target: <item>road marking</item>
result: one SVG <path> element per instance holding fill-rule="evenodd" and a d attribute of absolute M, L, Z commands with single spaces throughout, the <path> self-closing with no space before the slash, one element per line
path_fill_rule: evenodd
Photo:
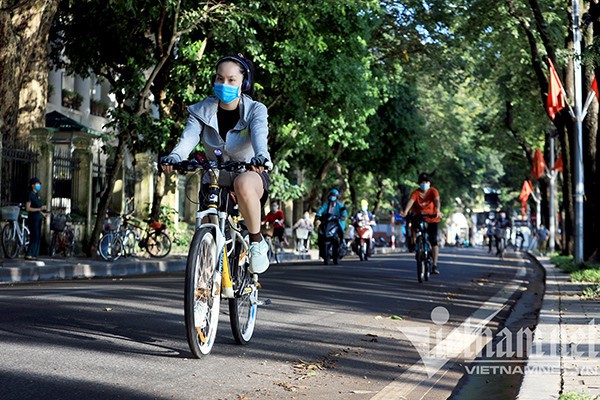
<path fill-rule="evenodd" d="M 376 394 L 370 400 L 406 400 L 408 395 L 424 382 L 427 394 L 447 372 L 454 363 L 452 360 L 468 349 L 473 349 L 475 354 L 479 353 L 493 338 L 486 335 L 483 338 L 480 334 L 485 327 L 505 306 L 509 298 L 525 283 L 522 279 L 526 274 L 526 268 L 521 266 L 513 278 L 512 283 L 502 288 L 491 298 L 482 304 L 480 308 L 468 317 L 460 326 L 456 328 L 431 350 L 426 353 L 417 346 L 415 346 L 421 357 L 422 363 L 414 364 L 407 370 Z M 415 328 L 415 338 L 423 337 L 423 328 Z M 412 337 L 410 329 L 404 328 L 402 332 L 408 332 Z M 441 375 L 438 379 L 431 380 L 436 375 Z M 441 369 L 449 363 L 447 370 Z"/>

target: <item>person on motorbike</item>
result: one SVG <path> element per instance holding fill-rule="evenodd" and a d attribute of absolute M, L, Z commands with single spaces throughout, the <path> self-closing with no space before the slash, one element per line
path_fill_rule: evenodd
<path fill-rule="evenodd" d="M 495 223 L 495 230 L 494 228 L 496 243 L 496 251 L 497 249 L 496 256 L 501 255 L 502 251 L 506 248 L 506 232 L 512 228 L 512 224 L 509 218 L 508 219 L 505 211 L 501 211 L 498 218 Z"/>
<path fill-rule="evenodd" d="M 263 223 L 268 223 L 273 229 L 273 238 L 278 238 L 280 243 L 284 243 L 288 245 L 287 239 L 285 237 L 285 227 L 284 223 L 285 219 L 284 215 L 283 210 L 279 209 L 279 205 L 276 201 L 272 201 L 270 208 L 270 211 L 263 220 Z"/>
<path fill-rule="evenodd" d="M 423 214 L 428 215 L 435 215 L 435 217 L 425 216 L 424 218 L 428 224 L 428 228 L 427 232 L 429 237 L 429 241 L 432 247 L 433 259 L 433 274 L 439 274 L 438 261 L 439 250 L 437 237 L 438 231 L 438 225 L 443 214 L 441 212 L 441 202 L 439 193 L 437 189 L 431 186 L 431 181 L 430 174 L 426 173 L 421 173 L 418 178 L 419 188 L 413 191 L 405 208 L 401 214 L 404 218 L 412 208 L 413 213 L 417 215 Z M 416 225 L 412 225 L 414 236 L 414 229 L 416 229 Z"/>
<path fill-rule="evenodd" d="M 320 217 L 325 214 L 328 214 L 336 216 L 341 229 L 339 231 L 339 240 L 340 244 L 344 244 L 343 235 L 344 230 L 345 232 L 346 223 L 345 221 L 348 216 L 348 213 L 345 205 L 338 200 L 340 194 L 338 190 L 334 188 L 329 193 L 328 197 L 328 201 L 323 204 L 316 213 L 315 220 L 315 227 L 320 223 Z"/>
<path fill-rule="evenodd" d="M 169 155 L 161 158 L 161 164 L 165 173 L 172 173 L 174 164 L 188 158 L 201 139 L 208 159 L 215 160 L 214 150 L 221 149 L 224 161 L 235 160 L 251 164 L 244 172 L 221 172 L 218 185 L 232 187 L 236 195 L 240 211 L 244 218 L 250 236 L 250 271 L 254 273 L 264 273 L 269 267 L 268 250 L 269 246 L 260 233 L 261 221 L 261 210 L 268 197 L 270 179 L 266 169 L 273 167 L 268 149 L 268 113 L 265 105 L 252 99 L 254 88 L 254 75 L 252 62 L 240 54 L 224 56 L 216 64 L 212 81 L 214 94 L 188 108 L 190 116 L 179 142 Z"/>
<path fill-rule="evenodd" d="M 373 230 L 372 226 L 376 225 L 375 217 L 368 209 L 368 202 L 366 199 L 362 199 L 360 209 L 355 213 L 353 220 L 353 224 L 355 228 L 355 236 L 358 240 L 357 241 L 359 244 L 361 238 L 368 238 L 369 242 L 367 254 L 370 255 L 371 241 L 373 237 Z"/>

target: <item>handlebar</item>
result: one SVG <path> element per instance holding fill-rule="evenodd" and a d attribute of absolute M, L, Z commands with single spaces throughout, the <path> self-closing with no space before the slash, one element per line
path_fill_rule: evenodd
<path fill-rule="evenodd" d="M 211 169 L 216 169 L 230 171 L 237 171 L 244 168 L 248 167 L 253 165 L 249 163 L 237 161 L 223 161 L 207 160 L 202 163 L 195 160 L 185 160 L 177 163 L 171 164 L 176 171 L 185 173 L 188 172 L 193 172 L 200 169 L 208 170 Z"/>

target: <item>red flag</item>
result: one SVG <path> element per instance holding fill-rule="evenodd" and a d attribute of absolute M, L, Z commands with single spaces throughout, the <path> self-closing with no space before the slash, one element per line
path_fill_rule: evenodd
<path fill-rule="evenodd" d="M 534 154 L 534 158 L 531 173 L 532 178 L 537 179 L 539 179 L 543 174 L 545 172 L 546 166 L 543 156 L 543 155 L 540 149 L 536 149 L 535 153 Z"/>
<path fill-rule="evenodd" d="M 519 196 L 519 200 L 521 200 L 522 216 L 524 217 L 526 216 L 527 206 L 527 202 L 529 197 L 532 192 L 533 194 L 533 187 L 531 183 L 531 182 L 526 180 L 523 184 L 521 192 Z"/>
<path fill-rule="evenodd" d="M 566 104 L 563 92 L 563 88 L 558 75 L 550 59 L 548 57 L 549 69 L 549 74 L 550 72 L 549 80 L 547 100 L 547 111 L 551 119 L 554 120 L 556 114 L 565 107 Z"/>
<path fill-rule="evenodd" d="M 521 202 L 526 204 L 527 201 L 531 193 L 533 193 L 533 187 L 531 182 L 527 180 L 525 180 L 523 184 L 521 192 L 519 196 L 519 200 L 521 200 Z"/>
<path fill-rule="evenodd" d="M 562 173 L 563 171 L 563 163 L 562 154 L 559 154 L 559 155 L 553 167 L 552 166 L 552 170 L 557 170 L 557 171 Z"/>
<path fill-rule="evenodd" d="M 597 100 L 599 100 L 600 102 L 600 94 L 598 90 L 598 86 L 596 77 L 594 76 L 593 82 L 592 82 L 591 86 L 591 90 L 595 93 Z"/>

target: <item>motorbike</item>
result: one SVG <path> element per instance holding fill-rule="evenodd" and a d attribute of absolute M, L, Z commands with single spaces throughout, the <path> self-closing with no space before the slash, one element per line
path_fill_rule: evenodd
<path fill-rule="evenodd" d="M 338 264 L 339 259 L 341 259 L 345 253 L 343 245 L 340 239 L 342 237 L 340 224 L 337 216 L 330 214 L 325 214 L 319 218 L 321 222 L 318 228 L 318 237 L 319 255 L 324 261 L 324 265 L 328 265 L 330 260 L 335 264 Z"/>
<path fill-rule="evenodd" d="M 355 252 L 359 257 L 361 261 L 367 261 L 371 254 L 371 247 L 372 241 L 373 231 L 369 224 L 365 221 L 359 221 L 356 225 L 354 246 Z"/>

